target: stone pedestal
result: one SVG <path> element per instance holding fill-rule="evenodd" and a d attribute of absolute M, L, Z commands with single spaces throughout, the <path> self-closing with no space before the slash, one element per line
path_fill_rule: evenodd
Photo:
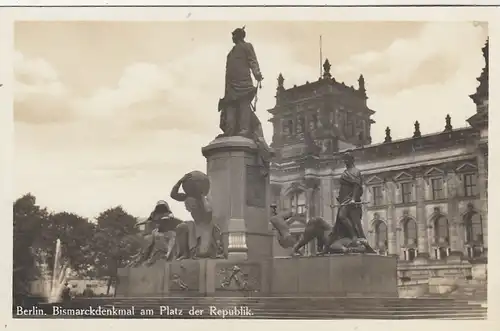
<path fill-rule="evenodd" d="M 274 258 L 272 266 L 271 283 L 271 296 L 302 297 L 327 296 L 336 297 L 397 297 L 398 293 L 397 286 L 397 258 L 372 254 L 351 254 L 345 255 Z"/>
<path fill-rule="evenodd" d="M 393 257 L 365 254 L 276 258 L 272 259 L 237 261 L 226 259 L 209 259 L 174 261 L 170 262 L 158 261 L 155 265 L 148 267 L 121 268 L 118 272 L 117 297 L 192 297 L 196 296 L 219 297 L 234 297 L 247 296 L 272 297 L 397 297 L 397 259 Z"/>
<path fill-rule="evenodd" d="M 272 234 L 269 230 L 268 225 L 270 212 L 269 199 L 270 190 L 269 177 L 263 174 L 270 172 L 262 164 L 259 159 L 257 145 L 251 140 L 241 136 L 217 138 L 202 149 L 202 153 L 207 159 L 207 174 L 210 180 L 211 189 L 209 195 L 212 201 L 214 221 L 219 225 L 223 233 L 225 252 L 229 259 L 238 260 L 246 259 L 259 260 L 272 257 Z"/>

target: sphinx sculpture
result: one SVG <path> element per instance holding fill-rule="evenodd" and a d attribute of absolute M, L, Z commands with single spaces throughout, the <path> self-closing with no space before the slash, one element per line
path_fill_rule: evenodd
<path fill-rule="evenodd" d="M 210 188 L 210 183 L 207 175 L 198 171 L 193 171 L 183 176 L 172 188 L 171 196 L 174 200 L 184 202 L 187 210 L 191 213 L 193 220 L 189 221 L 182 221 L 174 216 L 167 202 L 162 200 L 158 202 L 155 208 L 147 220 L 136 225 L 146 225 L 142 237 L 140 251 L 134 256 L 128 266 L 151 265 L 160 260 L 170 261 L 175 260 L 206 258 L 220 258 L 224 257 L 221 232 L 218 226 L 213 223 L 211 205 L 207 195 Z M 182 185 L 184 193 L 178 192 Z"/>
<path fill-rule="evenodd" d="M 303 232 L 298 241 L 291 235 L 287 221 L 291 219 L 294 215 L 290 211 L 276 212 L 276 207 L 273 207 L 273 215 L 270 220 L 277 233 L 277 238 L 280 245 L 285 248 L 289 248 L 293 247 L 293 255 L 301 255 L 300 249 L 314 239 L 317 239 L 318 251 L 319 255 L 329 254 L 350 253 L 375 253 L 368 243 L 361 224 L 362 212 L 361 203 L 361 197 L 363 193 L 361 172 L 354 166 L 354 159 L 351 153 L 347 152 L 343 156 L 346 168 L 340 179 L 340 188 L 337 200 L 340 204 L 336 220 L 333 226 L 320 217 L 313 217 L 309 219 Z"/>

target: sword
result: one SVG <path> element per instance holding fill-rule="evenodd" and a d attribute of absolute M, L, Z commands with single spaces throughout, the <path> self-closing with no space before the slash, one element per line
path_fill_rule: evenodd
<path fill-rule="evenodd" d="M 346 203 L 341 203 L 340 206 L 353 205 L 364 205 L 369 203 L 367 202 L 344 202 Z"/>
<path fill-rule="evenodd" d="M 262 88 L 262 85 L 260 80 L 257 84 L 257 88 L 254 101 L 253 107 L 253 111 L 256 112 L 256 107 L 258 99 L 258 90 Z"/>

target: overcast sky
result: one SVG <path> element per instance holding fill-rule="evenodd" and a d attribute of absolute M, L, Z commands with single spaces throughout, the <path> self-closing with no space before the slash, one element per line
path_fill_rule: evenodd
<path fill-rule="evenodd" d="M 195 169 L 206 171 L 206 164 L 200 149 L 219 133 L 217 103 L 223 93 L 225 58 L 232 46 L 230 31 L 239 26 L 232 22 L 126 22 L 89 22 L 25 23 L 15 25 L 15 164 L 14 193 L 18 196 L 31 191 L 41 204 L 55 211 L 68 210 L 91 218 L 110 206 L 121 205 L 135 216 L 147 216 L 158 199 L 167 199 L 178 216 L 188 218 L 183 205 L 169 199 L 170 188 L 185 173 Z M 453 127 L 466 127 L 466 119 L 476 111 L 468 95 L 474 93 L 484 61 L 481 51 L 487 35 L 486 28 L 469 23 L 353 22 L 265 22 L 246 23 L 247 39 L 254 45 L 264 77 L 263 88 L 260 92 L 257 112 L 263 123 L 266 136 L 270 140 L 272 133 L 266 110 L 273 107 L 277 75 L 283 73 L 286 88 L 319 78 L 319 35 L 323 35 L 323 54 L 332 64 L 331 72 L 336 79 L 357 87 L 357 79 L 361 73 L 365 76 L 369 107 L 376 111 L 372 133 L 373 143 L 382 142 L 386 126 L 390 126 L 393 139 L 412 136 L 414 120 L 420 121 L 422 134 L 443 131 L 446 114 L 451 114 Z"/>

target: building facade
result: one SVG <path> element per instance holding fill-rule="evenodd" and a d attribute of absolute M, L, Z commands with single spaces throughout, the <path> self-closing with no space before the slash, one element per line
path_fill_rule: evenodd
<path fill-rule="evenodd" d="M 384 142 L 372 144 L 370 133 L 374 112 L 367 105 L 367 93 L 363 76 L 359 77 L 357 88 L 338 82 L 331 76 L 329 61 L 325 60 L 323 76 L 317 81 L 285 89 L 283 75 L 279 75 L 275 107 L 269 110 L 274 131 L 271 145 L 277 152 L 271 167 L 271 198 L 279 209 L 291 209 L 295 214 L 289 221 L 293 233 L 299 236 L 310 216 L 320 216 L 333 224 L 338 208 L 337 196 L 340 176 L 344 169 L 342 151 L 351 150 L 355 158 L 357 167 L 362 171 L 364 183 L 363 226 L 370 244 L 381 254 L 396 255 L 400 260 L 413 261 L 420 259 L 446 261 L 460 259 L 485 260 L 487 256 L 488 88 L 488 41 L 483 49 L 486 65 L 478 79 L 479 83 L 476 93 L 470 96 L 477 107 L 477 112 L 468 119 L 470 126 L 463 128 L 453 128 L 450 115 L 443 119 L 443 131 L 422 136 L 418 122 L 414 123 L 414 134 L 406 139 L 392 140 L 388 126 Z M 275 244 L 275 257 L 291 253 Z M 315 242 L 304 249 L 305 254 L 315 254 Z"/>

